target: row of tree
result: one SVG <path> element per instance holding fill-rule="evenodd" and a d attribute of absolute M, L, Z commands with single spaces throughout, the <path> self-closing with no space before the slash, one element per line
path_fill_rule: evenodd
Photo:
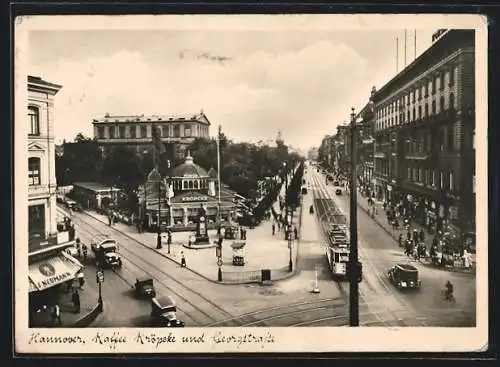
<path fill-rule="evenodd" d="M 57 181 L 61 187 L 75 182 L 97 182 L 122 188 L 126 193 L 131 193 L 145 181 L 146 176 L 153 167 L 153 150 L 156 150 L 156 163 L 162 175 L 169 175 L 170 167 L 174 167 L 185 160 L 180 157 L 175 158 L 173 144 L 165 144 L 161 149 L 153 149 L 153 141 L 149 148 L 138 154 L 135 148 L 124 146 L 117 146 L 107 150 L 105 155 L 95 140 L 78 134 L 73 142 L 63 143 L 63 155 L 56 157 L 56 171 Z M 221 133 L 220 140 L 221 166 L 221 180 L 233 190 L 249 199 L 258 197 L 257 185 L 259 180 L 283 173 L 284 167 L 295 167 L 302 158 L 297 154 L 289 151 L 287 146 L 281 141 L 277 141 L 277 146 L 261 145 L 233 142 Z M 197 138 L 187 147 L 193 157 L 195 163 L 208 170 L 212 168 L 217 169 L 217 144 L 216 139 Z"/>

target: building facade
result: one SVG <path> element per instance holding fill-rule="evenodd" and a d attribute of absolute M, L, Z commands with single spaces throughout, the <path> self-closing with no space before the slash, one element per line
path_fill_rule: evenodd
<path fill-rule="evenodd" d="M 28 95 L 28 185 L 28 263 L 29 304 L 28 311 L 30 327 L 42 327 L 47 326 L 42 316 L 48 306 L 55 304 L 61 291 L 61 284 L 74 282 L 83 265 L 65 251 L 69 247 L 74 246 L 74 231 L 69 222 L 62 223 L 57 221 L 55 159 L 54 108 L 54 97 L 62 87 L 44 80 L 39 77 L 27 76 Z"/>
<path fill-rule="evenodd" d="M 371 93 L 370 101 L 363 108 L 358 115 L 361 119 L 361 123 L 359 135 L 359 139 L 360 141 L 358 145 L 357 155 L 358 169 L 360 180 L 365 187 L 369 187 L 371 192 L 374 185 L 374 140 L 373 136 L 374 126 L 374 105 L 372 99 L 376 91 L 375 87 L 373 87 Z"/>
<path fill-rule="evenodd" d="M 184 162 L 171 170 L 168 183 L 155 168 L 149 175 L 146 183 L 138 191 L 140 218 L 144 219 L 144 228 L 151 229 L 157 227 L 158 219 L 163 229 L 169 228 L 173 231 L 191 231 L 196 228 L 197 218 L 200 207 L 205 209 L 207 217 L 207 227 L 215 230 L 220 213 L 221 224 L 225 225 L 236 219 L 238 212 L 238 200 L 240 196 L 228 189 L 225 185 L 221 185 L 221 200 L 219 204 L 218 196 L 217 175 L 213 169 L 208 172 L 194 162 L 188 151 Z"/>
<path fill-rule="evenodd" d="M 28 117 L 29 121 L 28 142 L 28 228 L 30 241 L 35 238 L 50 239 L 57 235 L 56 218 L 56 191 L 57 187 L 55 171 L 55 146 L 54 123 L 54 98 L 61 86 L 45 81 L 38 77 L 28 76 Z"/>
<path fill-rule="evenodd" d="M 439 30 L 439 37 L 433 37 L 434 43 L 421 55 L 373 95 L 375 119 L 374 132 L 375 192 L 378 199 L 403 204 L 406 210 L 413 214 L 415 219 L 432 230 L 444 228 L 453 231 L 467 231 L 475 229 L 475 154 L 474 147 L 475 113 L 474 67 L 475 37 L 473 30 Z"/>
<path fill-rule="evenodd" d="M 197 138 L 209 138 L 209 132 L 210 122 L 202 110 L 200 113 L 182 115 L 168 116 L 151 115 L 149 116 L 140 115 L 134 116 L 114 116 L 107 114 L 102 118 L 94 119 L 92 123 L 94 128 L 94 137 L 105 154 L 106 148 L 121 145 L 129 146 L 136 149 L 138 153 L 151 149 L 152 131 L 154 125 L 159 129 L 162 143 L 172 143 L 174 149 L 173 154 L 178 158 L 184 157 L 186 148 L 190 144 Z"/>

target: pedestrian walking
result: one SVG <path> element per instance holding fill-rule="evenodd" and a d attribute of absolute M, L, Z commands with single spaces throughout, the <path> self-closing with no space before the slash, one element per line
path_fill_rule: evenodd
<path fill-rule="evenodd" d="M 186 260 L 184 254 L 183 250 L 182 252 L 181 250 L 181 267 L 186 267 Z"/>
<path fill-rule="evenodd" d="M 76 313 L 80 313 L 81 309 L 80 298 L 78 291 L 75 291 L 72 296 L 72 301 L 74 305 L 74 312 Z"/>
<path fill-rule="evenodd" d="M 79 289 L 82 290 L 83 290 L 83 287 L 85 283 L 85 280 L 83 271 L 82 271 L 78 273 L 77 278 L 78 276 Z"/>
<path fill-rule="evenodd" d="M 52 319 L 53 323 L 59 322 L 57 323 L 60 325 L 62 324 L 61 317 L 61 312 L 60 308 L 58 304 L 55 304 L 52 310 Z"/>
<path fill-rule="evenodd" d="M 294 237 L 296 241 L 298 238 L 298 232 L 297 227 L 294 227 Z"/>
<path fill-rule="evenodd" d="M 88 254 L 88 249 L 86 245 L 84 244 L 82 244 L 83 260 L 85 262 L 86 262 Z"/>
<path fill-rule="evenodd" d="M 276 230 L 275 226 L 275 225 L 276 224 L 272 223 L 272 234 L 274 237 L 275 233 L 275 228 Z"/>
<path fill-rule="evenodd" d="M 172 244 L 172 234 L 170 230 L 168 230 L 167 233 L 167 244 L 170 245 Z"/>

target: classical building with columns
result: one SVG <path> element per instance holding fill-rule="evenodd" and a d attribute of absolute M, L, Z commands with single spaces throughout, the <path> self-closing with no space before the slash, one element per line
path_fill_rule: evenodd
<path fill-rule="evenodd" d="M 172 144 L 173 148 L 173 155 L 179 158 L 184 157 L 186 148 L 198 137 L 209 138 L 209 132 L 210 122 L 204 112 L 200 111 L 199 113 L 171 115 L 137 115 L 121 116 L 106 114 L 103 118 L 93 119 L 94 137 L 105 155 L 107 148 L 118 146 L 127 146 L 135 148 L 139 154 L 146 150 L 151 150 L 152 130 L 153 124 L 159 128 L 162 142 Z"/>
<path fill-rule="evenodd" d="M 145 228 L 156 228 L 159 216 L 162 229 L 170 228 L 174 231 L 190 231 L 195 229 L 198 212 L 201 206 L 206 210 L 208 229 L 215 229 L 217 224 L 218 212 L 219 207 L 217 179 L 212 168 L 209 173 L 203 168 L 195 163 L 188 151 L 184 162 L 171 170 L 168 184 L 168 177 L 163 177 L 155 168 L 150 172 L 146 183 L 138 191 L 140 216 L 144 219 Z M 235 221 L 238 210 L 238 201 L 241 197 L 222 185 L 221 190 L 220 213 L 222 225 Z"/>

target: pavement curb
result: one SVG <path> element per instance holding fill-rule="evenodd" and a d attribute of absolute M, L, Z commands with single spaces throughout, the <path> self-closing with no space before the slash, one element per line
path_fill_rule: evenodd
<path fill-rule="evenodd" d="M 79 328 L 88 326 L 102 313 L 98 312 L 99 307 L 99 303 L 96 303 L 89 312 L 84 315 L 74 322 L 69 325 L 68 326 L 68 327 L 73 328 Z"/>
<path fill-rule="evenodd" d="M 261 281 L 252 281 L 230 282 L 218 281 L 211 279 L 195 270 L 186 266 L 184 269 L 188 270 L 206 280 L 211 282 L 215 284 L 224 285 L 233 285 L 256 284 L 261 284 Z M 127 233 L 115 228 L 111 227 L 111 228 L 144 247 L 154 252 L 167 259 L 180 266 L 181 265 L 180 261 L 168 256 L 157 250 L 143 243 Z M 272 281 L 278 281 L 286 279 L 296 274 L 294 269 L 291 273 Z M 98 218 L 93 216 L 85 211 L 83 211 L 84 214 L 106 225 L 106 222 Z"/>
<path fill-rule="evenodd" d="M 465 274 L 471 276 L 475 276 L 475 271 L 458 270 L 454 269 L 446 268 L 442 268 L 425 263 L 421 262 L 419 262 L 423 265 L 430 268 L 438 270 L 456 273 Z M 373 221 L 387 233 L 388 233 L 393 240 L 398 244 L 398 240 L 395 236 L 393 232 L 389 230 L 381 223 L 375 218 L 371 218 Z M 365 213 L 371 217 L 369 211 L 358 203 L 358 207 L 360 207 Z"/>

